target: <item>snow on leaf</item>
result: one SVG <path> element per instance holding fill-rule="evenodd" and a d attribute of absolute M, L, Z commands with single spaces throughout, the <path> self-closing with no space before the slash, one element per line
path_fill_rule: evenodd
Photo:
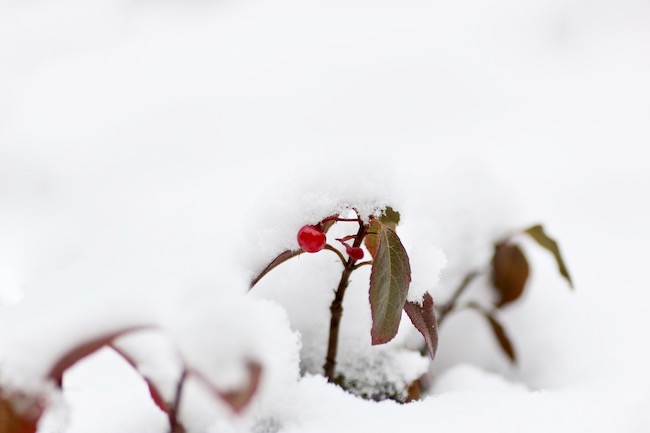
<path fill-rule="evenodd" d="M 411 277 L 411 273 L 408 255 L 396 233 L 381 222 L 377 227 L 379 241 L 376 255 L 373 261 L 370 279 L 369 297 L 372 317 L 372 323 L 371 336 L 373 345 L 383 344 L 393 339 L 398 330 L 402 310 L 405 304 Z"/>
<path fill-rule="evenodd" d="M 394 210 L 391 206 L 387 206 L 384 214 L 380 218 L 381 222 L 383 223 L 394 231 L 396 230 L 396 226 L 399 224 L 401 217 L 399 212 Z"/>
<path fill-rule="evenodd" d="M 438 343 L 438 336 L 436 319 L 433 299 L 429 293 L 424 294 L 422 305 L 412 302 L 406 302 L 404 306 L 405 311 L 418 331 L 423 335 L 431 359 L 434 359 Z"/>
<path fill-rule="evenodd" d="M 364 241 L 366 247 L 372 256 L 375 257 L 376 255 L 379 242 L 379 227 L 381 223 L 396 232 L 396 227 L 400 221 L 400 213 L 396 211 L 391 207 L 387 206 L 384 213 L 379 219 L 374 219 L 372 220 L 368 229 L 368 234 L 365 236 Z"/>

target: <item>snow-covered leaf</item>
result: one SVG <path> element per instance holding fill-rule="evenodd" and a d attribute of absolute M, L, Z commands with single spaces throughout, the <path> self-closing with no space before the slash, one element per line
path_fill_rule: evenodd
<path fill-rule="evenodd" d="M 384 214 L 378 219 L 374 219 L 372 220 L 368 229 L 368 234 L 365 236 L 364 241 L 365 245 L 372 257 L 376 257 L 377 250 L 379 243 L 379 239 L 380 223 L 388 227 L 394 231 L 396 231 L 396 227 L 400 221 L 400 213 L 396 211 L 391 207 L 389 205 L 386 209 Z"/>
<path fill-rule="evenodd" d="M 381 222 L 377 227 L 379 240 L 376 256 L 373 261 L 370 279 L 369 299 L 371 307 L 372 319 L 371 337 L 373 345 L 386 343 L 396 336 L 399 325 L 402 311 L 404 307 L 411 278 L 411 273 L 408 255 L 397 234 Z"/>
<path fill-rule="evenodd" d="M 384 213 L 380 218 L 381 222 L 393 230 L 395 230 L 400 221 L 401 217 L 399 212 L 394 210 L 391 206 L 387 206 Z"/>

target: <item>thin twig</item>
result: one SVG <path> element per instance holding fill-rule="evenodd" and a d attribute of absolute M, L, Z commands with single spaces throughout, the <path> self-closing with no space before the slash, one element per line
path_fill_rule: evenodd
<path fill-rule="evenodd" d="M 184 433 L 183 427 L 179 425 L 176 419 L 176 415 L 174 409 L 178 405 L 179 399 L 179 394 L 176 395 L 176 400 L 173 407 L 169 407 L 168 404 L 162 401 L 163 398 L 159 390 L 152 381 L 143 374 L 140 370 L 135 359 L 128 354 L 114 343 L 112 343 L 107 346 L 119 355 L 137 372 L 138 372 L 148 385 L 151 393 L 156 392 L 156 398 L 162 399 L 159 402 L 154 399 L 157 404 L 162 404 L 165 408 L 161 407 L 167 415 L 170 431 L 170 433 Z M 177 392 L 178 394 L 178 387 Z"/>
<path fill-rule="evenodd" d="M 305 252 L 301 249 L 300 249 L 295 251 L 289 250 L 285 251 L 280 254 L 260 272 L 257 276 L 253 278 L 249 286 L 249 290 L 253 288 L 261 278 L 265 276 L 269 272 L 277 266 L 282 263 Z"/>
<path fill-rule="evenodd" d="M 353 270 L 355 270 L 365 265 L 372 265 L 372 260 L 367 261 L 361 262 L 360 262 L 354 265 Z"/>
<path fill-rule="evenodd" d="M 334 382 L 334 377 L 338 345 L 338 339 L 340 323 L 343 309 L 342 304 L 344 295 L 348 285 L 350 276 L 354 270 L 355 262 L 352 258 L 348 258 L 337 289 L 335 293 L 335 297 L 330 307 L 331 315 L 327 354 L 325 363 L 323 367 L 325 375 L 329 382 Z M 360 221 L 359 229 L 352 247 L 359 247 L 365 235 L 366 228 Z"/>
<path fill-rule="evenodd" d="M 437 321 L 439 327 L 450 312 L 455 309 L 457 301 L 464 292 L 469 286 L 472 281 L 479 275 L 479 271 L 473 271 L 468 273 L 457 288 L 448 302 L 441 307 L 439 315 Z"/>
<path fill-rule="evenodd" d="M 329 244 L 326 244 L 324 248 L 337 254 L 343 266 L 346 267 L 347 265 L 346 259 L 345 258 L 340 251 Z"/>
<path fill-rule="evenodd" d="M 176 387 L 175 396 L 173 404 L 170 408 L 169 413 L 169 417 L 171 429 L 171 433 L 182 433 L 186 432 L 179 420 L 180 404 L 181 404 L 183 389 L 188 373 L 187 367 L 183 367 L 181 375 L 179 379 Z"/>

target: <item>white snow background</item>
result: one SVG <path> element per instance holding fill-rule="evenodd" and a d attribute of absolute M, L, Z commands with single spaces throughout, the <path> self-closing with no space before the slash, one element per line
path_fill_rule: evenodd
<path fill-rule="evenodd" d="M 459 1 L 381 0 L 188 0 L 0 0 L 0 384 L 29 388 L 64 346 L 110 328 L 154 322 L 168 330 L 179 351 L 225 388 L 242 381 L 241 360 L 253 357 L 265 366 L 259 394 L 241 418 L 234 417 L 220 402 L 198 397 L 187 404 L 190 431 L 323 432 L 650 432 L 650 290 L 648 286 L 650 95 L 650 3 L 639 0 L 463 0 Z M 413 262 L 413 291 L 428 290 L 443 303 L 461 273 L 488 261 L 492 242 L 506 231 L 541 222 L 559 241 L 577 287 L 570 292 L 548 253 L 523 240 L 533 273 L 525 298 L 502 313 L 520 358 L 517 366 L 510 366 L 479 317 L 461 312 L 441 329 L 439 352 L 432 368 L 434 385 L 422 401 L 405 405 L 364 401 L 330 385 L 320 376 L 298 371 L 323 362 L 329 301 L 338 278 L 335 258 L 325 255 L 302 256 L 271 272 L 249 296 L 245 295 L 249 278 L 278 252 L 294 247 L 297 229 L 346 204 L 369 208 L 390 203 L 403 214 L 399 230 Z M 105 350 L 78 364 L 65 378 L 66 391 L 41 425 L 42 433 L 164 432 L 167 420 L 149 399 L 145 385 L 116 354 Z M 371 348 L 365 274 L 358 272 L 345 299 L 340 363 L 354 369 L 355 360 L 389 349 Z M 175 369 L 173 355 L 166 359 L 163 344 L 129 342 L 142 351 L 161 354 L 152 370 L 160 374 Z M 401 378 L 423 370 L 422 359 L 405 356 L 392 359 L 391 373 Z M 407 319 L 393 345 L 411 343 Z"/>

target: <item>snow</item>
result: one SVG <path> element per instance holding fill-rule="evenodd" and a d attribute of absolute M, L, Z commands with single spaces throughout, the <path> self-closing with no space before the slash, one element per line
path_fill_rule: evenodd
<path fill-rule="evenodd" d="M 40 432 L 165 432 L 167 419 L 149 398 L 144 381 L 114 352 L 106 348 L 77 364 L 65 377 L 62 396 L 42 379 L 56 357 L 88 338 L 132 326 L 153 325 L 162 331 L 125 337 L 119 343 L 142 358 L 142 372 L 172 393 L 178 357 L 202 371 L 218 388 L 231 389 L 243 384 L 245 360 L 259 361 L 264 371 L 258 394 L 239 417 L 195 382 L 189 382 L 185 410 L 191 432 L 471 431 L 642 432 L 650 430 L 648 290 L 646 266 L 649 208 L 647 192 L 650 8 L 638 1 L 503 0 L 446 2 L 246 0 L 225 2 L 33 0 L 29 2 L 0 1 L 0 330 L 0 383 L 3 388 L 47 393 L 52 401 Z M 248 294 L 249 280 L 280 252 L 297 247 L 295 234 L 300 227 L 354 207 L 365 217 L 390 205 L 402 213 L 398 232 L 411 258 L 413 278 L 409 300 L 418 302 L 427 291 L 442 305 L 467 272 L 486 269 L 495 240 L 539 222 L 559 241 L 577 286 L 573 292 L 557 274 L 552 257 L 525 237 L 516 237 L 531 263 L 531 280 L 523 299 L 498 314 L 517 350 L 519 364 L 509 365 L 479 314 L 467 310 L 452 316 L 441 326 L 438 356 L 432 364 L 414 351 L 422 341 L 404 314 L 397 338 L 385 346 L 370 346 L 369 266 L 354 272 L 345 300 L 337 370 L 358 383 L 357 394 L 373 394 L 389 383 L 399 395 L 410 382 L 427 371 L 433 386 L 419 403 L 369 402 L 326 382 L 322 375 L 331 302 L 342 266 L 331 252 L 299 256 L 274 269 Z M 485 275 L 475 280 L 465 299 L 489 300 Z M 327 236 L 329 240 L 355 232 L 355 223 L 338 223 Z"/>

